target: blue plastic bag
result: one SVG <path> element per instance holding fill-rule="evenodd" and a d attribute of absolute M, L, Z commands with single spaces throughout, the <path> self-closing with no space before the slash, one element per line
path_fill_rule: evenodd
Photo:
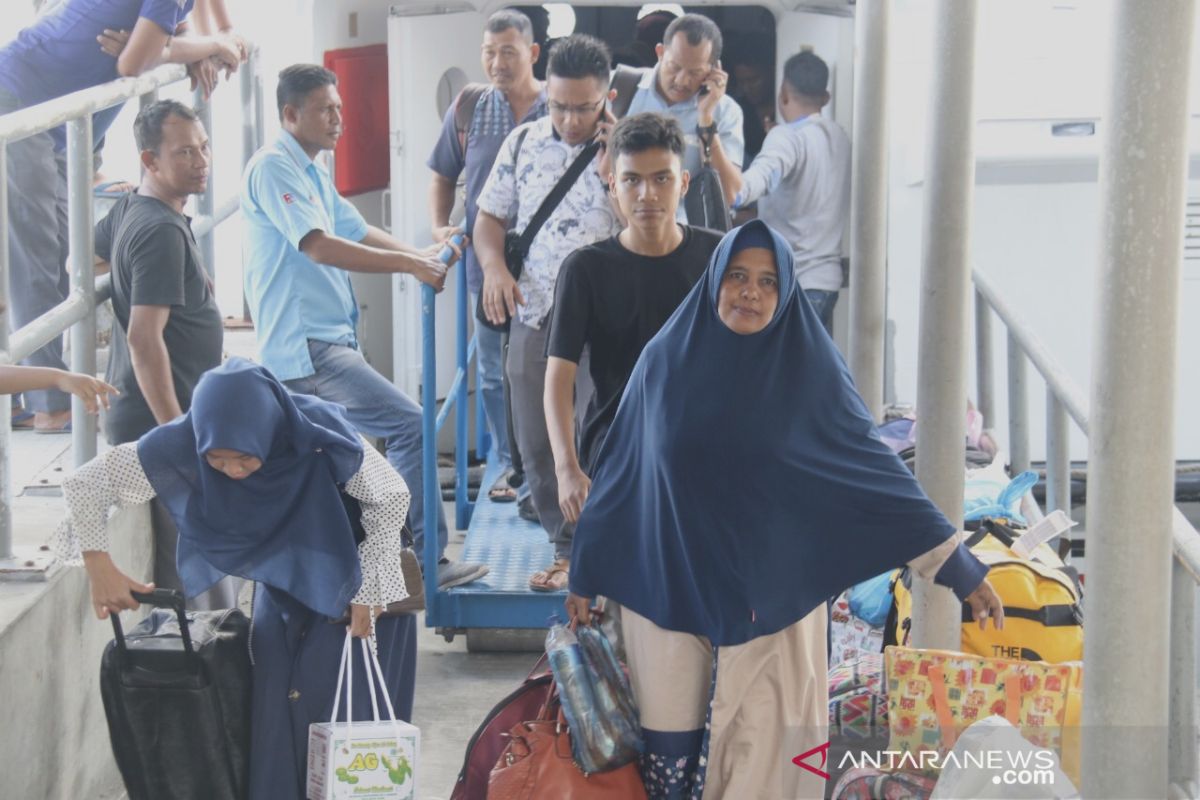
<path fill-rule="evenodd" d="M 876 628 L 884 625 L 893 600 L 891 586 L 895 569 L 855 585 L 848 591 L 848 601 L 851 614 Z"/>

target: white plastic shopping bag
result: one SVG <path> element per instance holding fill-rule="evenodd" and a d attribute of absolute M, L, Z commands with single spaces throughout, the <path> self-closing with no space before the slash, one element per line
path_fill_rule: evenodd
<path fill-rule="evenodd" d="M 415 786 L 420 733 L 417 727 L 397 719 L 377 656 L 364 638 L 361 642 L 373 712 L 373 721 L 352 721 L 353 675 L 353 657 L 352 638 L 348 633 L 344 644 L 331 722 L 311 724 L 309 733 L 307 799 L 313 800 L 411 800 L 416 797 Z M 346 683 L 347 721 L 337 721 L 342 692 L 343 679 Z M 375 686 L 376 677 L 383 697 L 388 719 L 380 718 Z"/>
<path fill-rule="evenodd" d="M 1057 754 L 1053 751 L 1037 747 L 1024 738 L 1016 727 L 1001 716 L 993 715 L 973 723 L 962 732 L 953 749 L 942 762 L 941 774 L 930 796 L 930 800 L 1075 800 L 1080 796 L 1075 786 L 1061 768 Z"/>

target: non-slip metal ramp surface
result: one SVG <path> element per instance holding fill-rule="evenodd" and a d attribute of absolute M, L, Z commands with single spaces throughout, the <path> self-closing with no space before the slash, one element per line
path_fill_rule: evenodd
<path fill-rule="evenodd" d="M 554 550 L 542 526 L 519 518 L 516 503 L 495 503 L 487 499 L 486 490 L 499 476 L 499 465 L 489 464 L 481 483 L 480 500 L 475 503 L 461 559 L 465 561 L 484 563 L 490 567 L 489 574 L 474 582 L 439 593 L 439 599 L 444 605 L 437 614 L 457 628 L 545 628 L 550 614 L 564 614 L 565 592 L 536 592 L 528 589 L 528 580 L 533 573 L 550 565 L 554 559 Z"/>
<path fill-rule="evenodd" d="M 436 509 L 442 503 L 437 464 L 437 434 L 454 411 L 455 475 L 455 516 L 457 527 L 468 531 L 461 560 L 486 563 L 491 571 L 482 579 L 460 587 L 426 592 L 426 625 L 442 633 L 448 639 L 469 629 L 545 629 L 549 616 L 564 613 L 565 592 L 536 592 L 528 588 L 529 575 L 553 563 L 554 550 L 541 526 L 519 519 L 516 503 L 494 503 L 487 499 L 487 489 L 500 477 L 499 465 L 490 459 L 481 483 L 479 503 L 470 503 L 467 496 L 468 416 L 473 413 L 480 438 L 476 445 L 477 453 L 490 450 L 480 426 L 484 420 L 479 396 L 473 404 L 468 401 L 467 384 L 476 342 L 467 332 L 467 298 L 465 281 L 459 280 L 454 304 L 456 316 L 456 370 L 441 410 L 437 410 L 437 382 L 435 296 L 431 286 L 422 287 L 422 391 L 423 473 L 431 478 L 424 481 L 425 531 L 436 528 Z M 437 549 L 433 537 L 427 537 L 421 558 L 427 575 L 436 569 Z"/>

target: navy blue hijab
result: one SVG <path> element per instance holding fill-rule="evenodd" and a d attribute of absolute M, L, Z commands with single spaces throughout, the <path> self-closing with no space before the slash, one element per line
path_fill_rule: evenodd
<path fill-rule="evenodd" d="M 290 394 L 266 369 L 238 357 L 203 374 L 194 392 L 189 413 L 142 436 L 137 453 L 148 478 L 179 528 L 178 569 L 187 596 L 196 596 L 228 574 L 260 582 L 286 592 L 311 609 L 330 617 L 342 617 L 362 581 L 353 530 L 341 497 L 341 486 L 361 468 L 364 447 L 339 406 L 310 396 Z M 230 449 L 260 458 L 263 467 L 242 480 L 234 480 L 208 465 L 204 454 L 213 449 Z"/>
<path fill-rule="evenodd" d="M 757 219 L 726 234 L 715 252 L 705 274 L 639 358 L 599 456 L 591 490 L 575 532 L 570 575 L 570 591 L 586 597 L 607 596 L 667 629 L 707 636 L 715 646 L 733 645 L 786 628 L 847 587 L 904 563 L 944 542 L 956 530 L 923 492 L 898 457 L 883 444 L 837 350 L 794 280 L 792 251 L 783 238 Z M 774 248 L 778 273 L 778 307 L 766 328 L 743 336 L 729 329 L 717 315 L 717 299 L 723 275 L 733 253 L 747 245 Z"/>

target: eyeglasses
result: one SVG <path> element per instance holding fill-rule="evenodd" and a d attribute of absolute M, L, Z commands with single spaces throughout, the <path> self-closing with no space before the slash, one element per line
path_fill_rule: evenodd
<path fill-rule="evenodd" d="M 556 115 L 564 117 L 573 115 L 578 116 L 585 116 L 592 113 L 595 113 L 604 102 L 604 98 L 592 103 L 576 106 L 568 106 L 552 101 L 548 103 L 548 108 L 550 112 Z"/>

